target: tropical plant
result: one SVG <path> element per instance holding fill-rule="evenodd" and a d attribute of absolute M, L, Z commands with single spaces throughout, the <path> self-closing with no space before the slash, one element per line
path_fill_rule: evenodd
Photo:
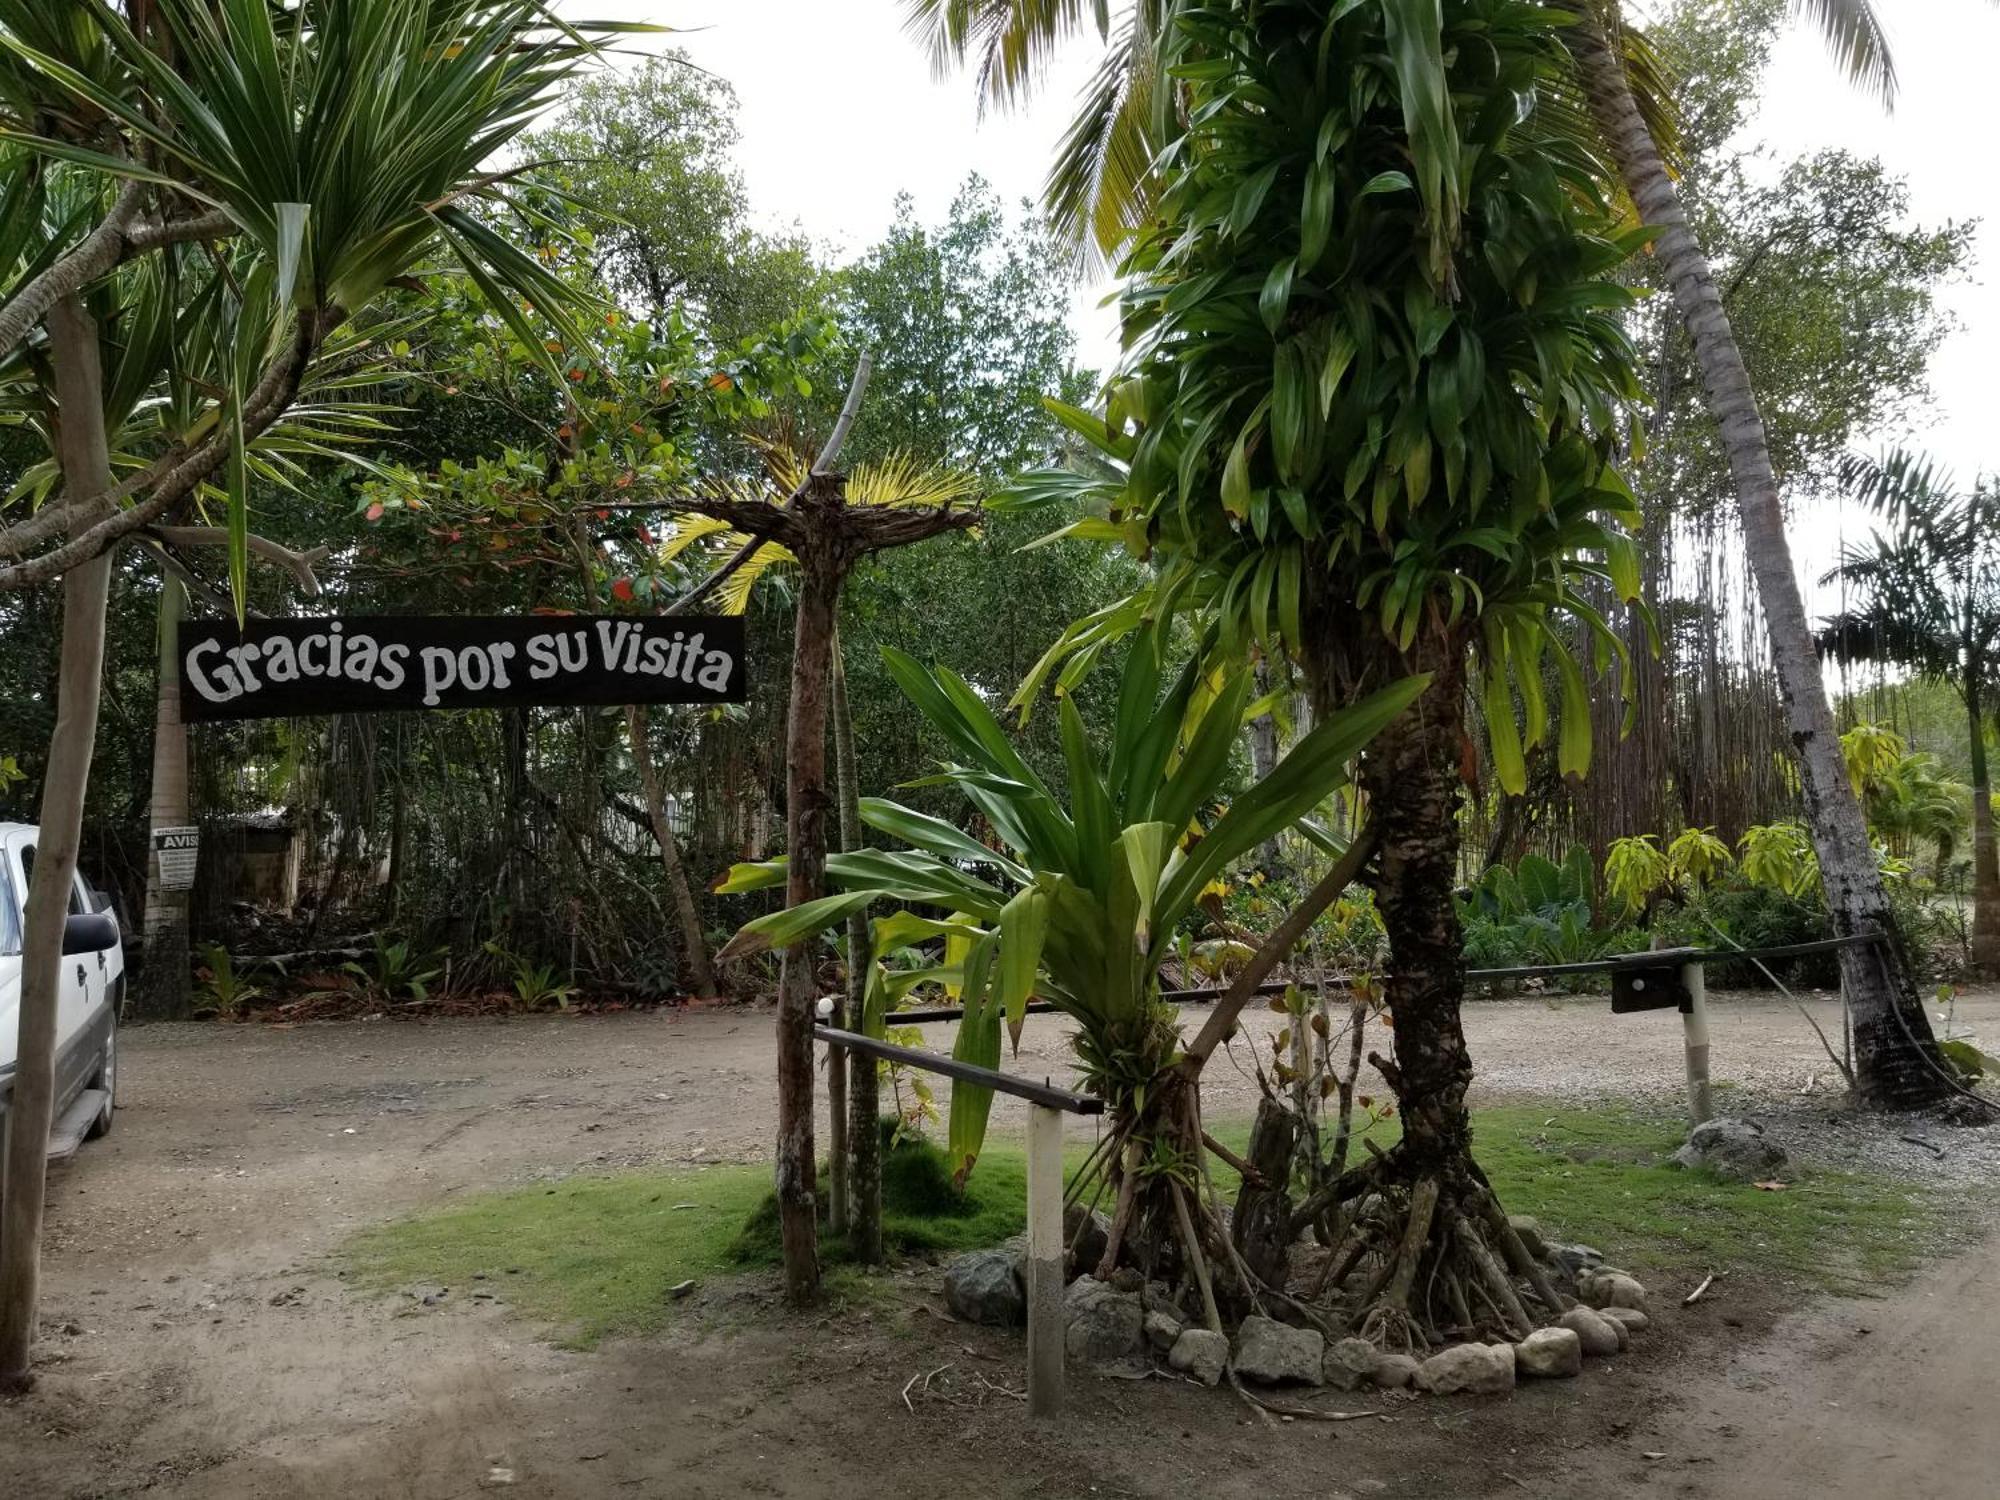
<path fill-rule="evenodd" d="M 522 1007 L 529 1010 L 543 1010 L 552 1006 L 566 1011 L 578 987 L 575 983 L 560 980 L 555 965 L 533 961 L 490 942 L 485 945 L 488 951 L 508 964 L 511 971 L 511 984 Z"/>
<path fill-rule="evenodd" d="M 236 1019 L 253 1003 L 266 993 L 261 987 L 246 982 L 235 970 L 232 955 L 220 944 L 208 944 L 202 950 L 202 963 L 197 975 L 196 1014 L 216 1016 L 225 1019 Z"/>
<path fill-rule="evenodd" d="M 1821 647 L 1847 661 L 1868 661 L 1896 666 L 1956 689 L 1969 726 L 1974 902 L 1971 956 L 1976 971 L 2000 973 L 2000 846 L 1996 843 L 1986 737 L 2000 713 L 2000 486 L 1985 480 L 1963 489 L 1932 463 L 1901 449 L 1878 461 L 1852 456 L 1841 471 L 1846 489 L 1873 510 L 1880 522 L 1866 543 L 1848 544 L 1826 581 L 1839 580 L 1856 596 L 1847 610 L 1823 623 Z"/>
<path fill-rule="evenodd" d="M 355 976 L 374 995 L 384 1000 L 406 1000 L 412 1003 L 423 1003 L 429 999 L 428 983 L 443 972 L 442 954 L 437 952 L 418 952 L 408 940 L 391 938 L 379 933 L 373 938 L 373 951 L 365 961 L 348 961 L 342 964 L 342 970 Z"/>
<path fill-rule="evenodd" d="M 1630 297 L 1608 279 L 1646 239 L 1622 221 L 1599 187 L 1606 175 L 1563 101 L 1570 64 L 1548 12 L 1499 0 L 1435 6 L 1211 3 L 1184 4 L 1163 43 L 1188 128 L 1163 163 L 1153 219 L 1131 245 L 1124 302 L 1127 357 L 1102 414 L 1069 414 L 1104 469 L 1033 476 L 1016 487 L 1014 503 L 1088 500 L 1095 514 L 1070 528 L 1149 555 L 1160 575 L 1153 594 L 1082 620 L 1037 674 L 1066 687 L 1146 608 L 1184 608 L 1213 624 L 1232 661 L 1256 650 L 1297 660 L 1319 711 L 1415 671 L 1431 679 L 1422 703 L 1378 737 L 1358 778 L 1381 849 L 1372 886 L 1387 934 L 1402 1142 L 1370 1170 L 1403 1257 L 1376 1291 L 1367 1333 L 1401 1343 L 1455 1276 L 1478 1275 L 1471 1245 L 1507 1253 L 1503 1219 L 1469 1159 L 1461 936 L 1454 912 L 1465 697 L 1474 688 L 1500 785 L 1522 790 L 1528 749 L 1549 740 L 1561 773 L 1583 772 L 1591 744 L 1586 662 L 1628 684 L 1624 644 L 1600 606 L 1636 600 L 1635 506 L 1612 460 L 1636 384 L 1620 316 Z M 1434 1294 L 1415 1285 L 1424 1258 L 1445 1267 Z"/>
<path fill-rule="evenodd" d="M 988 847 L 951 824 L 879 798 L 862 802 L 862 818 L 907 847 L 834 854 L 827 860 L 827 877 L 843 891 L 747 922 L 723 953 L 728 957 L 793 943 L 871 904 L 897 905 L 895 942 L 925 934 L 946 940 L 947 973 L 965 1008 L 953 1054 L 986 1067 L 999 1066 L 1003 1026 L 1018 1038 L 1031 995 L 1048 1000 L 1079 1023 L 1075 1043 L 1085 1083 L 1110 1105 L 1112 1145 L 1103 1154 L 1120 1205 L 1104 1265 L 1112 1266 L 1136 1211 L 1154 1236 L 1174 1236 L 1173 1188 L 1194 1171 L 1200 1140 L 1183 1081 L 1173 1011 L 1159 1002 L 1159 965 L 1175 950 L 1176 928 L 1214 878 L 1276 830 L 1291 827 L 1349 779 L 1352 759 L 1423 690 L 1422 678 L 1397 683 L 1317 722 L 1272 772 L 1204 824 L 1241 733 L 1251 678 L 1239 672 L 1217 688 L 1196 659 L 1171 679 L 1162 698 L 1164 628 L 1155 624 L 1132 639 L 1108 758 L 1097 756 L 1073 701 L 1060 705 L 1068 776 L 1062 797 L 1022 760 L 991 708 L 962 678 L 891 651 L 889 665 L 898 683 L 950 747 L 941 775 L 992 829 L 1001 847 Z M 971 1170 L 983 1140 L 992 1092 L 962 1082 L 954 1088 L 948 1152 L 959 1179 Z M 786 879 L 786 860 L 736 866 L 724 890 L 767 888 Z"/>
<path fill-rule="evenodd" d="M 1801 820 L 1789 820 L 1747 828 L 1739 841 L 1739 867 L 1744 878 L 1753 885 L 1768 887 L 1800 900 L 1820 900 L 1824 894 L 1820 869 L 1810 831 Z"/>
<path fill-rule="evenodd" d="M 1644 910 L 1664 891 L 1682 897 L 1697 895 L 1735 867 L 1731 849 L 1709 829 L 1686 828 L 1676 835 L 1663 852 L 1653 834 L 1614 839 L 1607 850 L 1604 869 L 1606 892 L 1620 903 L 1627 916 Z"/>

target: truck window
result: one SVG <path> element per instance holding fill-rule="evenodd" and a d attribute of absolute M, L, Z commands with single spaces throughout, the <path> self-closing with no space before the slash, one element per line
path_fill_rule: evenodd
<path fill-rule="evenodd" d="M 21 949 L 20 906 L 15 894 L 7 861 L 0 856 L 0 955 L 16 955 Z"/>

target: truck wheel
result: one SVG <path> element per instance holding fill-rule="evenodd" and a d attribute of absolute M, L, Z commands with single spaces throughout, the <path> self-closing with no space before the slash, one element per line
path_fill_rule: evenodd
<path fill-rule="evenodd" d="M 116 1103 L 118 1022 L 114 1010 L 112 1027 L 107 1035 L 90 1087 L 103 1090 L 107 1096 L 98 1116 L 87 1131 L 86 1139 L 96 1139 L 108 1134 L 113 1125 Z"/>

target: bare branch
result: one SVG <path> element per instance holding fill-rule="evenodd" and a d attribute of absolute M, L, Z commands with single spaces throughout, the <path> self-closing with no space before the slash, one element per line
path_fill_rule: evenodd
<path fill-rule="evenodd" d="M 1209 1055 L 1228 1037 L 1242 1011 L 1272 970 L 1290 953 L 1320 914 L 1333 904 L 1359 874 L 1375 850 L 1377 835 L 1371 824 L 1356 833 L 1347 850 L 1323 878 L 1300 901 L 1268 937 L 1236 977 L 1186 1052 L 1182 1066 L 1192 1076 L 1197 1075 Z"/>
<path fill-rule="evenodd" d="M 246 539 L 247 551 L 283 568 L 291 574 L 308 597 L 318 597 L 322 591 L 313 568 L 330 555 L 331 548 L 324 545 L 298 552 L 262 535 L 250 534 Z M 159 526 L 150 529 L 149 535 L 177 549 L 195 546 L 229 546 L 229 533 L 226 528 L 201 526 Z"/>
<path fill-rule="evenodd" d="M 749 564 L 767 543 L 766 539 L 753 537 L 691 590 L 661 612 L 664 617 L 690 613 L 740 569 Z"/>
<path fill-rule="evenodd" d="M 166 548 L 143 532 L 135 540 L 167 572 L 177 578 L 201 601 L 219 614 L 234 615 L 234 605 L 214 590 L 189 567 Z M 262 618 L 262 611 L 246 607 L 246 615 L 252 618 Z"/>
<path fill-rule="evenodd" d="M 810 471 L 812 475 L 821 476 L 831 473 L 844 447 L 860 409 L 863 398 L 872 375 L 872 354 L 864 349 L 858 360 L 855 374 L 832 433 Z"/>
<path fill-rule="evenodd" d="M 129 180 L 121 189 L 105 219 L 72 249 L 22 288 L 0 313 L 0 356 L 12 350 L 57 302 L 99 278 L 118 263 L 125 241 L 125 232 L 139 213 L 145 195 L 145 184 Z"/>
<path fill-rule="evenodd" d="M 236 220 L 226 212 L 219 209 L 195 216 L 136 224 L 123 234 L 123 258 L 129 258 L 166 245 L 231 237 L 240 230 Z"/>
<path fill-rule="evenodd" d="M 63 544 L 24 562 L 0 569 L 0 591 L 24 589 L 54 579 L 78 563 L 96 556 L 131 534 L 158 521 L 183 502 L 227 456 L 232 438 L 226 425 L 193 450 L 174 450 L 146 472 L 161 471 L 152 492 L 143 502 L 96 522 Z M 260 435 L 282 415 L 295 396 L 304 373 L 326 330 L 337 325 L 345 314 L 335 306 L 315 312 L 301 312 L 291 346 L 270 362 L 245 400 L 243 421 L 246 440 Z M 130 488 L 132 480 L 101 496 L 80 503 L 92 508 Z"/>

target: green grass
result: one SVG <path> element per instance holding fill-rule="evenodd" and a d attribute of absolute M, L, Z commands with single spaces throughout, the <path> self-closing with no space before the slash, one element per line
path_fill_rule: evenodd
<path fill-rule="evenodd" d="M 1805 1173 L 1783 1193 L 1733 1185 L 1659 1165 L 1685 1135 L 1679 1119 L 1610 1108 L 1512 1106 L 1479 1111 L 1475 1122 L 1478 1157 L 1511 1212 L 1534 1215 L 1552 1238 L 1589 1244 L 1637 1272 L 1700 1273 L 1744 1267 L 1827 1290 L 1849 1290 L 1911 1267 L 1946 1235 L 1952 1219 L 1945 1205 L 1886 1179 L 1822 1172 Z M 376 1287 L 449 1286 L 458 1296 L 484 1284 L 521 1313 L 556 1326 L 565 1343 L 588 1348 L 606 1335 L 654 1330 L 674 1315 L 668 1289 L 684 1280 L 714 1278 L 777 1262 L 778 1246 L 768 1167 L 750 1165 L 574 1178 L 557 1185 L 472 1197 L 427 1215 L 370 1229 L 348 1243 L 346 1264 L 360 1283 Z M 940 1152 L 904 1146 L 885 1156 L 884 1238 L 896 1254 L 940 1253 L 997 1243 L 1022 1229 L 1026 1162 L 1018 1146 L 996 1141 L 983 1154 L 962 1202 L 953 1201 Z M 1247 1127 L 1217 1131 L 1226 1144 L 1241 1147 Z M 1393 1121 L 1369 1136 L 1385 1148 L 1394 1137 Z M 840 1265 L 845 1247 L 828 1239 L 827 1260 Z M 1223 1168 L 1217 1188 L 1232 1196 L 1235 1175 Z M 867 1284 L 858 1270 L 846 1273 L 855 1290 Z M 1073 1170 L 1085 1154 L 1080 1145 L 1068 1155 Z"/>

